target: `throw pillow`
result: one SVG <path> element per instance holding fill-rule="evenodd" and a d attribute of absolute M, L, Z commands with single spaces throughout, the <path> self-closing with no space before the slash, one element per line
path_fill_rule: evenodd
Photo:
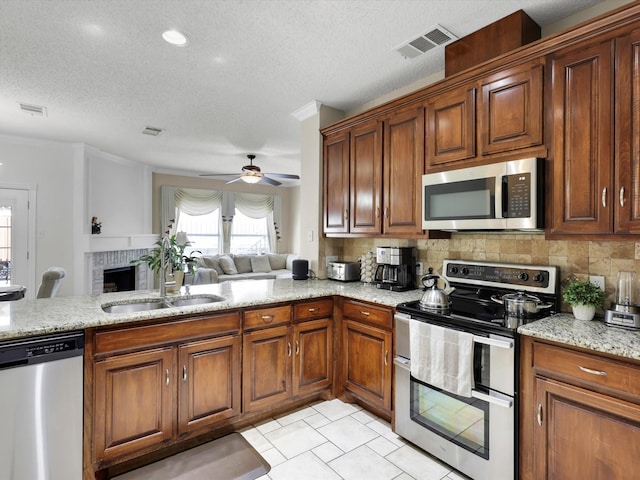
<path fill-rule="evenodd" d="M 272 270 L 278 270 L 285 269 L 286 267 L 287 254 L 267 254 L 268 259 Z"/>
<path fill-rule="evenodd" d="M 258 272 L 267 273 L 271 271 L 271 266 L 268 257 L 263 255 L 256 255 L 251 257 L 251 266 L 253 272 Z"/>
<path fill-rule="evenodd" d="M 222 269 L 225 274 L 237 274 L 238 272 L 232 258 L 226 255 L 223 255 L 219 257 L 219 262 Z"/>
<path fill-rule="evenodd" d="M 223 274 L 224 272 L 220 264 L 218 255 L 211 256 L 207 255 L 202 255 L 199 259 L 198 263 L 207 268 L 215 269 L 218 274 Z"/>
<path fill-rule="evenodd" d="M 247 255 L 235 255 L 234 258 L 235 265 L 238 273 L 248 273 L 252 271 L 251 256 Z"/>

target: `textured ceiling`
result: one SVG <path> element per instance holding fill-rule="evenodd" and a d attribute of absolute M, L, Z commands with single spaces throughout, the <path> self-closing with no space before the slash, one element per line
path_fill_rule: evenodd
<path fill-rule="evenodd" d="M 393 48 L 438 23 L 460 38 L 521 8 L 542 26 L 599 2 L 593 0 L 103 0 L 0 0 L 0 133 L 88 143 L 104 151 L 161 168 L 207 173 L 239 171 L 248 153 L 257 153 L 256 163 L 266 172 L 299 173 L 299 122 L 289 114 L 314 100 L 346 111 L 444 69 L 444 51 L 441 47 L 412 60 L 403 59 Z M 167 28 L 176 28 L 188 34 L 190 45 L 176 48 L 164 42 L 159 35 Z M 21 113 L 18 102 L 47 106 L 47 118 Z M 159 137 L 140 134 L 145 125 L 166 129 Z"/>

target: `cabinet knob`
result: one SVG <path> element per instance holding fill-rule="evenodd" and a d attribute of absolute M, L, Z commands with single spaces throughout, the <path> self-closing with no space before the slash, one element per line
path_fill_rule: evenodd
<path fill-rule="evenodd" d="M 542 404 L 539 403 L 538 405 L 537 412 L 537 422 L 539 426 L 541 426 L 543 425 L 542 420 Z"/>
<path fill-rule="evenodd" d="M 261 319 L 262 319 L 264 323 L 272 323 L 273 319 L 274 319 L 274 315 L 261 315 Z"/>
<path fill-rule="evenodd" d="M 185 365 L 183 365 L 182 372 L 182 377 L 183 381 L 186 381 L 187 379 L 187 366 Z"/>
<path fill-rule="evenodd" d="M 369 316 L 370 314 L 370 312 L 361 310 L 360 313 L 361 315 L 365 316 Z"/>
<path fill-rule="evenodd" d="M 287 346 L 288 356 L 291 357 L 292 353 L 292 347 L 290 342 L 287 342 Z"/>
<path fill-rule="evenodd" d="M 388 349 L 386 352 L 385 350 L 384 359 L 384 363 L 385 367 L 388 366 L 388 352 L 389 354 Z"/>
<path fill-rule="evenodd" d="M 169 369 L 166 369 L 165 374 L 165 380 L 166 386 L 169 386 L 170 382 L 170 374 Z"/>
<path fill-rule="evenodd" d="M 309 313 L 314 313 L 318 312 L 319 309 L 317 308 L 310 308 L 308 309 Z"/>
<path fill-rule="evenodd" d="M 619 197 L 620 206 L 623 207 L 624 207 L 625 201 L 625 188 L 624 186 L 620 188 Z"/>
<path fill-rule="evenodd" d="M 605 209 L 607 205 L 607 187 L 604 187 L 602 191 L 602 205 Z"/>
<path fill-rule="evenodd" d="M 296 343 L 295 351 L 296 355 L 299 355 L 300 351 L 300 346 L 299 341 L 294 342 Z"/>

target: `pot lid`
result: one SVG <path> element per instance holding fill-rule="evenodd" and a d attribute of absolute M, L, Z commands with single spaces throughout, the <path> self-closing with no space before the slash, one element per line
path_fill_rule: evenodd
<path fill-rule="evenodd" d="M 528 294 L 523 291 L 518 291 L 520 292 L 510 294 L 506 294 L 502 296 L 503 301 L 518 302 L 522 303 L 527 302 L 535 301 L 536 302 L 542 302 L 538 297 Z"/>

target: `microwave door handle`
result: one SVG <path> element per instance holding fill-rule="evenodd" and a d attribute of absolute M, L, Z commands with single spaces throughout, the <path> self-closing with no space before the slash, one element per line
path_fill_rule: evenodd
<path fill-rule="evenodd" d="M 508 186 L 508 176 L 502 174 L 500 184 L 500 199 L 501 203 L 500 208 L 496 208 L 496 213 L 501 211 L 501 218 L 507 218 L 508 212 L 508 195 L 509 191 Z"/>

